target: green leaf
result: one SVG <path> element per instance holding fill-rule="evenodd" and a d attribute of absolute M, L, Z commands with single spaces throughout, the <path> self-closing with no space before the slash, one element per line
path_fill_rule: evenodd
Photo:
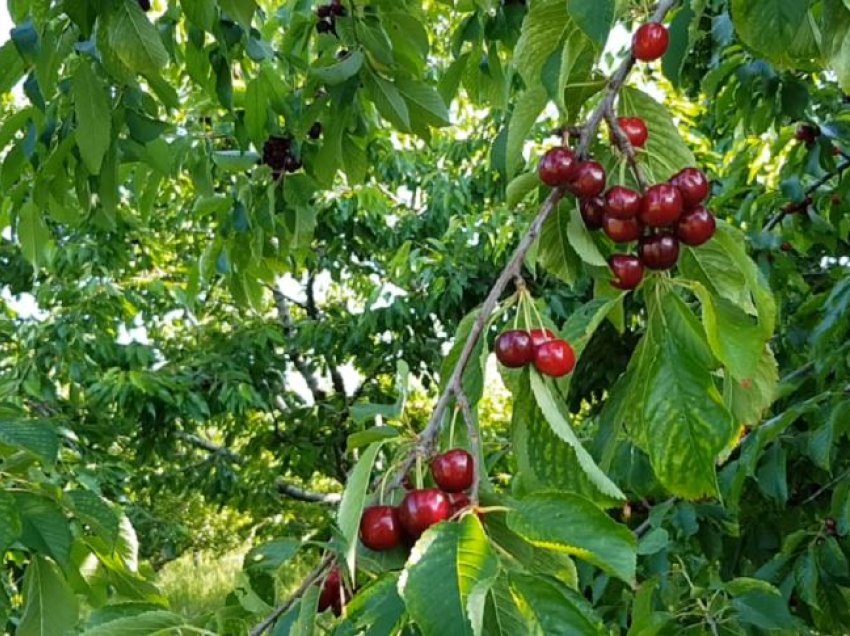
<path fill-rule="evenodd" d="M 380 114 L 401 131 L 410 131 L 410 116 L 407 104 L 396 86 L 367 69 L 361 77 L 372 101 Z"/>
<path fill-rule="evenodd" d="M 510 578 L 511 587 L 516 595 L 522 599 L 522 605 L 536 628 L 525 633 L 572 636 L 602 636 L 607 633 L 602 622 L 584 598 L 577 593 L 542 577 L 532 576 L 512 571 Z"/>
<path fill-rule="evenodd" d="M 349 476 L 337 514 L 337 524 L 345 541 L 345 555 L 349 571 L 354 572 L 355 566 L 359 524 L 365 502 L 373 465 L 382 442 L 376 442 L 369 446 L 363 453 Z"/>
<path fill-rule="evenodd" d="M 399 77 L 396 81 L 396 86 L 407 104 L 412 121 L 420 121 L 430 126 L 441 127 L 451 125 L 449 113 L 445 103 L 439 93 L 432 87 L 425 83 Z"/>
<path fill-rule="evenodd" d="M 614 17 L 616 4 L 614 0 L 568 0 L 567 5 L 568 13 L 583 32 L 600 47 L 605 46 Z"/>
<path fill-rule="evenodd" d="M 723 586 L 733 597 L 730 605 L 736 609 L 739 621 L 767 630 L 780 630 L 788 628 L 793 622 L 786 600 L 780 591 L 768 582 L 756 579 L 742 577 L 731 580 Z"/>
<path fill-rule="evenodd" d="M 23 77 L 26 67 L 23 59 L 19 53 L 13 41 L 9 39 L 0 48 L 0 93 L 4 94 L 9 92 L 20 80 Z"/>
<path fill-rule="evenodd" d="M 674 87 L 679 88 L 681 72 L 687 55 L 691 47 L 691 24 L 697 16 L 691 7 L 691 3 L 687 2 L 676 12 L 668 27 L 668 31 L 670 38 L 670 43 L 667 51 L 662 59 L 662 69 L 665 76 L 670 80 Z"/>
<path fill-rule="evenodd" d="M 532 622 L 520 606 L 518 598 L 514 597 L 506 576 L 499 576 L 489 590 L 485 610 L 483 628 L 483 634 L 490 636 L 513 636 L 517 634 L 532 634 Z"/>
<path fill-rule="evenodd" d="M 283 565 L 289 562 L 297 553 L 301 546 L 301 542 L 291 538 L 284 538 L 267 542 L 253 548 L 248 552 L 243 561 L 245 570 L 249 572 L 259 572 L 274 573 Z"/>
<path fill-rule="evenodd" d="M 764 413 L 777 397 L 778 377 L 778 366 L 772 351 L 769 346 L 765 346 L 754 373 L 750 379 L 738 380 L 730 376 L 724 378 L 723 394 L 725 403 L 732 413 L 737 424 L 746 426 L 754 427 L 760 423 Z"/>
<path fill-rule="evenodd" d="M 469 358 L 469 362 L 464 371 L 462 379 L 463 388 L 472 405 L 477 404 L 483 394 L 485 369 L 488 352 L 483 338 L 480 338 Z M 444 358 L 440 373 L 440 382 L 441 390 L 444 390 L 458 362 L 460 355 L 479 316 L 480 308 L 476 308 L 467 314 L 458 325 L 452 347 L 449 352 Z"/>
<path fill-rule="evenodd" d="M 255 144 L 259 146 L 267 138 L 266 128 L 268 117 L 268 96 L 266 93 L 266 82 L 261 78 L 255 78 L 248 83 L 246 88 L 244 105 L 245 109 L 245 125 L 248 135 Z"/>
<path fill-rule="evenodd" d="M 598 567 L 630 584 L 634 582 L 636 565 L 636 544 L 634 536 L 626 526 L 619 524 L 588 500 L 575 494 L 550 492 L 532 494 L 516 501 L 508 515 L 508 527 L 533 545 L 573 555 Z"/>
<path fill-rule="evenodd" d="M 626 86 L 621 93 L 618 109 L 620 116 L 640 116 L 646 124 L 649 136 L 644 148 L 637 156 L 652 182 L 664 181 L 683 168 L 696 165 L 696 161 L 692 152 L 682 138 L 667 109 L 647 94 L 637 89 Z"/>
<path fill-rule="evenodd" d="M 567 207 L 559 206 L 549 217 L 544 224 L 540 234 L 537 263 L 549 272 L 571 286 L 575 284 L 579 263 L 579 259 L 572 247 L 569 240 L 569 225 L 572 211 Z"/>
<path fill-rule="evenodd" d="M 387 573 L 358 591 L 346 608 L 345 617 L 334 632 L 334 636 L 380 636 L 396 633 L 396 628 L 405 612 L 405 607 L 398 591 L 399 573 Z"/>
<path fill-rule="evenodd" d="M 711 354 L 702 329 L 689 308 L 674 293 L 665 293 L 657 304 L 651 306 L 646 337 L 652 356 L 640 379 L 644 387 L 643 422 L 646 449 L 654 471 L 661 482 L 670 492 L 680 497 L 693 499 L 716 494 L 715 460 L 737 432 L 731 415 L 725 406 L 711 375 Z"/>
<path fill-rule="evenodd" d="M 376 442 L 394 438 L 399 436 L 398 430 L 390 426 L 377 426 L 351 434 L 347 439 L 347 452 Z M 363 406 L 381 406 L 379 405 L 360 405 Z"/>
<path fill-rule="evenodd" d="M 569 199 L 560 203 L 573 209 L 567 228 L 567 237 L 571 245 L 582 260 L 587 264 L 602 267 L 607 267 L 607 261 L 600 251 L 593 238 L 592 234 L 583 221 L 580 215 L 578 200 Z"/>
<path fill-rule="evenodd" d="M 360 51 L 355 51 L 348 54 L 343 60 L 331 65 L 322 67 L 312 67 L 310 70 L 310 75 L 331 86 L 340 84 L 357 74 L 363 65 L 364 57 Z"/>
<path fill-rule="evenodd" d="M 76 133 L 77 144 L 82 158 L 90 173 L 99 174 L 104 157 L 111 143 L 111 111 L 109 99 L 104 86 L 98 78 L 87 61 L 81 61 L 74 76 L 72 86 L 77 124 Z"/>
<path fill-rule="evenodd" d="M 182 627 L 191 627 L 182 616 L 168 611 L 158 610 L 140 613 L 134 616 L 123 617 L 90 628 L 82 632 L 82 636 L 165 636 L 184 633 Z M 191 632 L 187 628 L 186 633 L 197 632 L 197 628 L 192 628 Z"/>
<path fill-rule="evenodd" d="M 255 0 L 219 0 L 220 5 L 222 10 L 237 21 L 240 25 L 246 29 L 250 29 L 253 16 L 257 8 Z"/>
<path fill-rule="evenodd" d="M 508 125 L 506 152 L 506 164 L 508 176 L 512 176 L 522 164 L 522 152 L 525 142 L 537 119 L 543 111 L 548 100 L 545 88 L 537 87 L 525 91 L 518 97 Z"/>
<path fill-rule="evenodd" d="M 794 67 L 799 63 L 809 61 L 817 56 L 816 41 L 808 18 L 809 10 L 809 2 L 788 2 L 784 0 L 732 0 L 730 9 L 733 23 L 739 37 L 748 46 L 771 62 L 782 67 Z"/>
<path fill-rule="evenodd" d="M 16 631 L 17 636 L 52 636 L 72 632 L 77 622 L 79 609 L 76 597 L 60 571 L 53 563 L 41 556 L 35 556 L 25 572 L 23 589 L 24 605 L 21 620 Z"/>
<path fill-rule="evenodd" d="M 120 520 L 118 515 L 103 498 L 88 490 L 75 490 L 65 493 L 71 508 L 78 518 L 91 527 L 94 532 L 110 545 L 114 544 L 118 537 L 119 525 Z"/>
<path fill-rule="evenodd" d="M 181 7 L 186 18 L 196 26 L 207 31 L 212 31 L 216 21 L 218 12 L 218 4 L 217 0 L 180 0 Z"/>
<path fill-rule="evenodd" d="M 22 524 L 19 512 L 17 510 L 14 497 L 10 494 L 4 491 L 0 490 L 0 555 L 3 555 L 13 542 L 19 538 L 22 532 Z"/>
<path fill-rule="evenodd" d="M 26 451 L 36 456 L 47 466 L 53 465 L 56 461 L 59 449 L 59 441 L 57 432 L 52 426 L 46 423 L 30 420 L 16 420 L 0 419 L 0 442 L 14 448 Z"/>
<path fill-rule="evenodd" d="M 507 186 L 506 191 L 506 205 L 510 208 L 516 207 L 519 204 L 532 192 L 536 190 L 540 185 L 540 181 L 536 171 L 531 171 L 519 175 L 513 178 Z"/>
<path fill-rule="evenodd" d="M 663 528 L 654 528 L 639 540 L 637 548 L 637 554 L 642 556 L 655 554 L 666 548 L 669 543 L 669 533 Z"/>
<path fill-rule="evenodd" d="M 400 580 L 399 589 L 407 609 L 423 636 L 443 636 L 447 635 L 468 636 L 481 633 L 484 605 L 487 593 L 499 573 L 499 562 L 476 515 L 467 515 L 458 523 L 440 523 L 426 531 L 413 548 Z"/>
<path fill-rule="evenodd" d="M 258 163 L 260 156 L 254 152 L 243 152 L 235 150 L 228 150 L 224 151 L 217 151 L 213 152 L 212 157 L 214 164 L 225 171 L 230 172 L 242 173 L 253 167 Z"/>
<path fill-rule="evenodd" d="M 108 17 L 108 44 L 121 62 L 134 72 L 154 75 L 167 64 L 169 57 L 157 30 L 149 21 L 136 0 L 120 0 Z"/>
<path fill-rule="evenodd" d="M 831 69 L 835 72 L 843 92 L 850 92 L 850 8 L 838 0 L 824 0 L 823 4 L 821 49 Z"/>
<path fill-rule="evenodd" d="M 364 183 L 368 174 L 370 166 L 369 159 L 365 149 L 349 135 L 345 134 L 342 139 L 342 154 L 343 164 L 349 183 Z"/>
<path fill-rule="evenodd" d="M 622 492 L 597 465 L 578 439 L 570 424 L 566 420 L 561 413 L 547 383 L 535 369 L 530 372 L 530 384 L 538 405 L 552 429 L 558 437 L 571 446 L 575 453 L 579 464 L 595 487 L 603 494 L 616 499 L 626 500 L 626 496 Z"/>
<path fill-rule="evenodd" d="M 514 51 L 514 63 L 526 86 L 530 91 L 542 88 L 541 72 L 546 61 L 554 51 L 558 50 L 565 34 L 573 25 L 565 6 L 564 0 L 535 0 L 530 6 L 522 26 L 522 31 Z"/>
<path fill-rule="evenodd" d="M 28 493 L 14 493 L 15 502 L 22 521 L 22 531 L 20 539 L 23 543 L 33 550 L 51 557 L 61 566 L 65 567 L 69 563 L 72 538 L 69 527 L 69 523 L 62 511 L 55 502 L 48 498 Z"/>

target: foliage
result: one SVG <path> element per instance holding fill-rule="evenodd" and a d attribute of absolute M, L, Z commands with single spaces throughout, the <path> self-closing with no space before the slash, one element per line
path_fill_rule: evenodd
<path fill-rule="evenodd" d="M 605 262 L 615 245 L 584 228 L 570 196 L 550 216 L 523 267 L 534 310 L 521 312 L 523 291 L 502 300 L 462 378 L 483 438 L 482 513 L 432 527 L 407 553 L 372 554 L 356 542 L 361 508 L 377 498 L 400 499 L 393 482 L 449 377 L 484 299 L 546 196 L 535 175 L 536 160 L 552 129 L 581 125 L 602 99 L 620 36 L 648 19 L 644 2 L 599 0 L 345 4 L 329 33 L 317 33 L 316 6 L 302 0 L 173 0 L 145 13 L 137 0 L 9 0 L 15 27 L 0 51 L 0 149 L 0 252 L 4 310 L 0 323 L 0 622 L 18 634 L 154 632 L 185 629 L 244 634 L 294 593 L 321 551 L 334 556 L 355 593 L 341 619 L 316 614 L 317 586 L 305 586 L 274 624 L 275 634 L 338 633 L 674 633 L 688 629 L 737 635 L 767 631 L 839 633 L 850 622 L 848 392 L 850 386 L 847 179 L 850 6 L 839 0 L 684 0 L 669 14 L 671 45 L 663 61 L 635 69 L 617 101 L 618 114 L 644 117 L 651 137 L 637 161 L 653 182 L 695 163 L 710 172 L 719 231 L 709 244 L 684 251 L 675 274 L 650 276 L 634 294 L 615 292 Z M 580 360 L 573 376 L 555 381 L 487 363 L 493 338 L 508 325 L 535 326 L 540 322 L 572 342 Z M 157 567 L 180 554 L 207 547 L 220 555 L 251 541 L 230 593 L 187 609 Z M 635 184 L 603 128 L 590 147 L 614 182 Z M 264 144 L 271 137 L 286 139 L 298 165 L 282 171 L 263 164 Z M 441 439 L 475 449 L 462 425 L 446 420 Z M 793 139 L 800 122 L 820 132 L 810 143 Z"/>

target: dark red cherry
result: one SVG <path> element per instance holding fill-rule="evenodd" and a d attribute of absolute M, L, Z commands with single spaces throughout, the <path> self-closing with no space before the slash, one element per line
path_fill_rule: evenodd
<path fill-rule="evenodd" d="M 538 168 L 538 174 L 541 181 L 545 184 L 551 187 L 566 187 L 575 179 L 578 173 L 578 160 L 574 152 L 568 148 L 564 147 L 557 147 L 549 150 L 545 153 L 540 162 Z"/>
<path fill-rule="evenodd" d="M 322 20 L 317 23 L 316 28 L 318 33 L 323 34 L 328 34 L 333 32 L 334 28 L 331 22 L 326 21 Z"/>
<path fill-rule="evenodd" d="M 638 249 L 640 259 L 645 266 L 651 269 L 658 270 L 663 270 L 672 268 L 677 262 L 679 254 L 679 241 L 675 236 L 668 234 L 659 234 L 641 238 Z"/>
<path fill-rule="evenodd" d="M 680 219 L 677 225 L 677 235 L 680 241 L 690 246 L 698 246 L 703 244 L 710 240 L 714 234 L 716 229 L 716 219 L 704 206 L 700 205 L 685 213 Z"/>
<path fill-rule="evenodd" d="M 340 616 L 342 612 L 342 595 L 341 576 L 339 568 L 334 567 L 330 572 L 322 585 L 318 603 L 318 613 L 323 612 L 329 608 L 331 608 L 335 616 Z"/>
<path fill-rule="evenodd" d="M 550 329 L 533 329 L 529 332 L 532 339 L 532 343 L 534 348 L 541 346 L 545 342 L 555 339 L 555 335 Z"/>
<path fill-rule="evenodd" d="M 399 518 L 406 533 L 413 539 L 418 539 L 424 531 L 433 525 L 449 518 L 452 512 L 450 502 L 446 494 L 440 489 L 428 489 L 414 490 L 407 493 L 399 506 Z"/>
<path fill-rule="evenodd" d="M 322 135 L 323 128 L 321 122 L 314 122 L 308 132 L 309 139 L 315 140 L 319 139 Z"/>
<path fill-rule="evenodd" d="M 398 509 L 392 506 L 374 506 L 364 509 L 359 528 L 361 542 L 368 548 L 375 551 L 385 551 L 393 549 L 401 543 L 403 536 L 403 531 L 398 516 Z"/>
<path fill-rule="evenodd" d="M 619 219 L 630 219 L 636 217 L 640 211 L 641 199 L 640 194 L 628 188 L 617 185 L 609 189 L 605 195 L 605 206 L 607 215 Z"/>
<path fill-rule="evenodd" d="M 662 24 L 655 22 L 650 22 L 642 25 L 635 33 L 632 42 L 632 53 L 636 59 L 647 62 L 655 60 L 663 56 L 667 50 L 669 43 L 669 34 L 667 28 Z"/>
<path fill-rule="evenodd" d="M 458 493 L 471 487 L 474 479 L 474 461 L 471 455 L 464 449 L 452 449 L 433 458 L 431 462 L 431 472 L 435 482 L 445 493 Z"/>
<path fill-rule="evenodd" d="M 621 219 L 613 217 L 606 213 L 603 219 L 603 231 L 614 241 L 620 243 L 631 242 L 639 239 L 642 231 L 642 223 L 636 218 Z"/>
<path fill-rule="evenodd" d="M 683 198 L 678 188 L 668 183 L 664 183 L 651 186 L 646 190 L 641 202 L 640 218 L 643 223 L 652 227 L 665 227 L 674 224 L 682 214 L 683 208 Z"/>
<path fill-rule="evenodd" d="M 606 175 L 604 167 L 598 162 L 593 160 L 579 162 L 577 170 L 577 175 L 570 185 L 570 191 L 578 197 L 583 199 L 595 197 L 604 191 L 606 182 Z"/>
<path fill-rule="evenodd" d="M 316 13 L 317 17 L 322 18 L 322 19 L 327 18 L 331 16 L 331 9 L 330 5 L 321 5 L 317 8 Z"/>
<path fill-rule="evenodd" d="M 701 171 L 693 167 L 683 169 L 670 179 L 670 183 L 680 191 L 685 209 L 688 209 L 700 204 L 707 199 L 710 189 L 710 185 L 706 175 Z"/>
<path fill-rule="evenodd" d="M 813 144 L 818 136 L 821 134 L 819 127 L 809 124 L 800 124 L 795 132 L 795 139 L 799 141 L 804 142 L 808 145 Z"/>
<path fill-rule="evenodd" d="M 639 117 L 620 117 L 617 120 L 619 126 L 627 137 L 632 146 L 640 148 L 644 146 L 648 138 L 648 131 L 644 120 Z"/>
<path fill-rule="evenodd" d="M 456 493 L 448 493 L 448 497 L 452 507 L 452 514 L 453 516 L 470 505 L 471 501 L 468 495 L 462 492 Z"/>
<path fill-rule="evenodd" d="M 605 209 L 604 199 L 601 196 L 582 200 L 580 204 L 580 212 L 583 220 L 586 226 L 589 230 L 597 230 L 602 228 Z"/>
<path fill-rule="evenodd" d="M 138 0 L 139 7 L 145 12 L 150 11 L 151 7 L 151 3 L 150 0 Z"/>
<path fill-rule="evenodd" d="M 575 355 L 573 350 L 569 343 L 560 339 L 556 339 L 545 342 L 535 349 L 534 365 L 540 373 L 551 377 L 561 377 L 571 372 L 575 365 Z"/>
<path fill-rule="evenodd" d="M 622 290 L 631 290 L 636 288 L 642 280 L 644 273 L 644 267 L 639 258 L 632 255 L 614 254 L 609 259 L 609 265 L 614 276 L 611 282 L 612 286 Z"/>
<path fill-rule="evenodd" d="M 495 354 L 500 363 L 509 368 L 520 368 L 530 363 L 533 359 L 533 350 L 534 346 L 530 335 L 527 331 L 519 330 L 509 330 L 500 334 L 495 343 Z"/>

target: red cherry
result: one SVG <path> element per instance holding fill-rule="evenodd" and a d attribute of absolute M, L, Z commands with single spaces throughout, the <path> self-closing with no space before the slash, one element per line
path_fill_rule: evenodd
<path fill-rule="evenodd" d="M 318 18 L 322 19 L 330 17 L 331 13 L 331 9 L 330 5 L 322 5 L 317 8 L 316 13 Z"/>
<path fill-rule="evenodd" d="M 571 372 L 575 365 L 575 355 L 572 348 L 568 342 L 560 339 L 556 339 L 545 342 L 535 349 L 534 365 L 540 373 L 553 377 L 561 377 Z"/>
<path fill-rule="evenodd" d="M 619 243 L 623 243 L 637 240 L 641 237 L 642 227 L 641 222 L 636 218 L 621 219 L 613 217 L 606 213 L 603 218 L 603 230 L 612 240 Z"/>
<path fill-rule="evenodd" d="M 685 168 L 672 177 L 669 182 L 680 190 L 685 209 L 691 208 L 705 201 L 709 194 L 710 189 L 710 185 L 708 180 L 703 172 L 695 168 Z"/>
<path fill-rule="evenodd" d="M 580 212 L 583 220 L 587 228 L 591 230 L 597 230 L 602 228 L 603 218 L 605 211 L 605 205 L 603 197 L 596 197 L 582 200 L 580 204 Z"/>
<path fill-rule="evenodd" d="M 391 506 L 373 506 L 365 509 L 361 518 L 360 527 L 360 540 L 368 548 L 375 551 L 389 551 L 399 545 L 403 537 L 403 533 L 396 508 Z"/>
<path fill-rule="evenodd" d="M 634 34 L 632 44 L 632 53 L 636 59 L 647 62 L 655 60 L 663 56 L 667 50 L 669 43 L 669 34 L 665 26 L 656 22 L 649 22 L 641 26 Z"/>
<path fill-rule="evenodd" d="M 535 349 L 548 341 L 555 339 L 555 335 L 550 329 L 534 329 L 529 332 L 532 339 L 532 344 Z"/>
<path fill-rule="evenodd" d="M 321 613 L 330 608 L 331 608 L 335 616 L 340 616 L 342 612 L 342 604 L 341 577 L 340 570 L 335 567 L 329 573 L 322 586 L 318 603 L 318 612 Z"/>
<path fill-rule="evenodd" d="M 685 213 L 679 220 L 676 233 L 680 241 L 690 246 L 698 246 L 703 244 L 709 240 L 714 234 L 716 229 L 716 219 L 704 206 L 700 205 Z"/>
<path fill-rule="evenodd" d="M 579 162 L 577 170 L 577 175 L 570 185 L 570 191 L 576 196 L 580 198 L 588 198 L 595 197 L 603 192 L 605 188 L 606 178 L 605 168 L 599 162 L 592 160 Z"/>
<path fill-rule="evenodd" d="M 500 363 L 509 368 L 520 368 L 530 363 L 533 359 L 533 345 L 531 336 L 528 332 L 521 330 L 509 330 L 500 334 L 495 343 L 495 354 Z"/>
<path fill-rule="evenodd" d="M 621 117 L 616 120 L 618 124 L 629 140 L 632 146 L 637 147 L 643 147 L 648 139 L 648 131 L 645 122 L 639 117 Z"/>
<path fill-rule="evenodd" d="M 615 277 L 611 281 L 612 286 L 622 290 L 631 290 L 636 288 L 642 280 L 644 273 L 644 267 L 639 258 L 632 255 L 614 254 L 609 259 L 609 265 Z"/>
<path fill-rule="evenodd" d="M 605 196 L 605 205 L 607 215 L 619 219 L 628 219 L 636 217 L 640 210 L 641 198 L 640 194 L 628 188 L 617 185 L 609 189 Z"/>
<path fill-rule="evenodd" d="M 642 199 L 641 204 L 640 218 L 643 223 L 652 227 L 664 227 L 674 224 L 682 214 L 683 208 L 683 198 L 678 188 L 667 183 L 650 186 Z"/>
<path fill-rule="evenodd" d="M 468 495 L 462 492 L 457 493 L 448 493 L 448 497 L 452 507 L 452 514 L 453 516 L 470 505 L 471 501 Z"/>
<path fill-rule="evenodd" d="M 568 148 L 564 147 L 557 147 L 549 150 L 545 153 L 540 162 L 538 168 L 538 174 L 541 181 L 545 184 L 551 187 L 561 187 L 568 186 L 576 177 L 578 173 L 578 160 L 574 152 Z"/>
<path fill-rule="evenodd" d="M 804 142 L 808 145 L 814 143 L 817 137 L 820 136 L 820 131 L 819 127 L 809 124 L 800 124 L 795 132 L 795 139 L 799 141 Z"/>
<path fill-rule="evenodd" d="M 451 504 L 446 494 L 440 490 L 435 488 L 431 489 L 414 490 L 407 493 L 399 506 L 399 518 L 404 529 L 408 535 L 414 539 L 418 539 L 424 531 L 433 525 L 447 519 L 451 516 Z"/>
<path fill-rule="evenodd" d="M 640 240 L 638 248 L 640 259 L 646 267 L 656 270 L 670 269 L 676 264 L 679 254 L 679 241 L 675 236 L 668 234 L 660 234 L 644 237 Z"/>
<path fill-rule="evenodd" d="M 458 493 L 471 487 L 474 479 L 474 459 L 465 449 L 453 449 L 435 457 L 431 462 L 431 471 L 435 482 L 445 493 Z"/>

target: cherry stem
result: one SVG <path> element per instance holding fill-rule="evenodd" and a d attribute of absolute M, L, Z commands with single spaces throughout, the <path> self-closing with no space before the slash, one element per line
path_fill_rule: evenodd
<path fill-rule="evenodd" d="M 775 227 L 787 216 L 802 210 L 809 205 L 805 201 L 817 190 L 835 177 L 842 175 L 844 171 L 850 168 L 850 157 L 842 152 L 840 155 L 846 159 L 835 167 L 836 168 L 819 179 L 806 189 L 804 193 L 804 201 L 799 203 L 795 202 L 789 203 L 782 207 L 780 211 L 769 219 L 764 226 L 764 231 L 770 231 Z"/>
<path fill-rule="evenodd" d="M 546 328 L 544 322 L 540 313 L 533 299 L 530 299 L 529 302 L 536 316 L 539 328 L 542 330 L 545 339 L 548 340 Z"/>
<path fill-rule="evenodd" d="M 616 145 L 625 157 L 628 164 L 642 193 L 647 189 L 647 183 L 640 166 L 637 161 L 635 150 L 628 137 L 619 124 L 615 115 L 612 102 L 606 110 L 605 115 L 605 119 L 610 129 L 612 137 Z"/>
<path fill-rule="evenodd" d="M 522 292 L 523 306 L 523 311 L 526 328 L 526 330 L 530 330 L 533 326 L 533 323 L 531 319 L 531 315 L 528 306 L 531 301 L 530 296 L 526 290 Z"/>

